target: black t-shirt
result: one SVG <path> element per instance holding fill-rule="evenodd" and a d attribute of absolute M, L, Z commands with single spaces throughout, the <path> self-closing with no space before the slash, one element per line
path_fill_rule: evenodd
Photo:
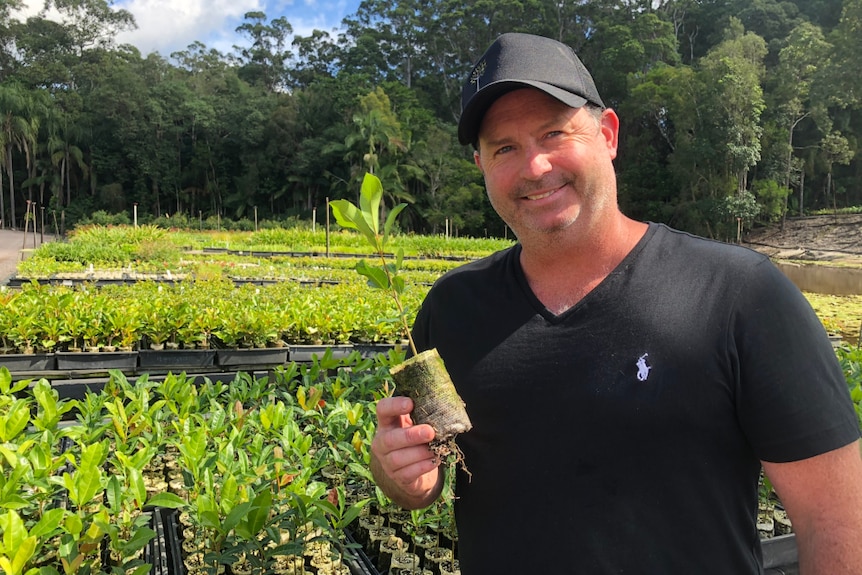
<path fill-rule="evenodd" d="M 647 234 L 615 270 L 575 306 L 556 317 L 531 292 L 519 263 L 519 245 L 450 272 L 434 285 L 418 315 L 413 331 L 420 349 L 437 347 L 468 410 L 474 429 L 458 438 L 472 479 L 459 471 L 455 505 L 463 575 L 543 573 L 614 574 L 761 574 L 760 546 L 755 521 L 760 460 L 780 462 L 802 459 L 849 444 L 860 434 L 842 372 L 822 326 L 803 296 L 765 257 L 750 250 L 699 238 L 652 223 Z"/>

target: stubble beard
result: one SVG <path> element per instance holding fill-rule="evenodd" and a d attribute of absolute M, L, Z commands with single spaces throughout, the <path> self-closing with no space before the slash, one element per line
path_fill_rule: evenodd
<path fill-rule="evenodd" d="M 575 178 L 570 175 L 564 177 L 530 183 L 523 183 L 516 188 L 512 195 L 515 207 L 502 211 L 500 206 L 489 193 L 489 199 L 494 209 L 513 231 L 518 238 L 523 241 L 524 237 L 543 238 L 547 242 L 555 242 L 557 238 L 565 235 L 568 230 L 584 216 L 584 208 L 588 206 L 592 211 L 596 206 L 590 204 L 596 200 L 596 193 L 588 189 L 579 188 Z M 538 218 L 532 216 L 529 212 L 529 200 L 522 200 L 525 196 L 549 189 L 556 189 L 567 186 L 568 191 L 558 193 L 576 194 L 579 201 L 575 206 L 571 204 L 567 206 L 564 214 L 556 214 L 560 219 L 547 223 L 541 223 Z M 526 205 L 518 207 L 521 202 L 527 202 Z"/>

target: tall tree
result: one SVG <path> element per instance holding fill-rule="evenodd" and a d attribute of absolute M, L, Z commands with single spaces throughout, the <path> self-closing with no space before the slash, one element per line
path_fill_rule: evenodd
<path fill-rule="evenodd" d="M 769 86 L 770 113 L 786 133 L 785 167 L 783 185 L 789 192 L 794 179 L 794 137 L 799 125 L 813 114 L 824 116 L 826 106 L 824 100 L 812 99 L 812 87 L 828 58 L 831 47 L 826 41 L 820 28 L 806 21 L 792 30 L 778 56 L 778 65 L 774 68 Z M 802 198 L 800 198 L 800 208 L 802 208 Z M 785 201 L 785 215 L 787 210 Z"/>
<path fill-rule="evenodd" d="M 14 229 L 17 225 L 16 202 L 16 194 L 14 176 L 14 157 L 13 152 L 17 151 L 24 154 L 26 164 L 29 169 L 31 158 L 31 152 L 35 146 L 36 139 L 38 132 L 38 118 L 34 113 L 34 99 L 31 94 L 18 85 L 0 86 L 0 153 L 2 153 L 2 163 L 7 175 L 9 184 L 9 219 L 6 218 L 5 207 L 2 201 L 2 181 L 0 181 L 0 219 L 4 228 L 10 226 Z"/>
<path fill-rule="evenodd" d="M 245 22 L 235 29 L 250 42 L 250 46 L 235 46 L 240 66 L 239 77 L 252 85 L 260 85 L 271 91 L 284 90 L 287 85 L 286 62 L 292 57 L 287 48 L 287 40 L 294 30 L 285 17 L 279 17 L 266 24 L 266 13 L 257 11 L 245 13 Z"/>

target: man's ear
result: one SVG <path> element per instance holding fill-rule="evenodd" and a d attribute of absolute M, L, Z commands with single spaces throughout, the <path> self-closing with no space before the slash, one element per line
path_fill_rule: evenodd
<path fill-rule="evenodd" d="M 484 175 L 484 171 L 482 166 L 480 157 L 479 152 L 478 150 L 474 150 L 473 154 L 474 162 L 479 169 L 482 174 Z"/>
<path fill-rule="evenodd" d="M 610 108 L 606 108 L 602 113 L 600 130 L 605 138 L 607 146 L 611 159 L 615 159 L 617 155 L 619 140 L 619 119 L 614 110 Z"/>

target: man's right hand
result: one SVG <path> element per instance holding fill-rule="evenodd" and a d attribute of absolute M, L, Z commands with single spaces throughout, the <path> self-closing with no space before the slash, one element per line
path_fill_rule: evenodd
<path fill-rule="evenodd" d="M 371 446 L 371 470 L 378 485 L 388 497 L 405 509 L 417 509 L 427 507 L 435 500 L 442 490 L 444 474 L 440 472 L 440 461 L 428 448 L 435 435 L 434 429 L 428 424 L 414 425 L 409 415 L 413 408 L 412 399 L 405 397 L 391 397 L 379 400 L 376 408 L 378 423 L 377 430 Z"/>

